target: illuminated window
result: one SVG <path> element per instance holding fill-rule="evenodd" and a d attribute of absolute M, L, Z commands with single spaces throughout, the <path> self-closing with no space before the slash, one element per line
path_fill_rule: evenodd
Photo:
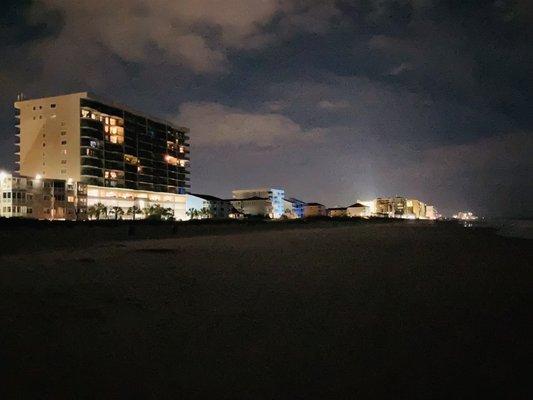
<path fill-rule="evenodd" d="M 124 156 L 124 161 L 129 164 L 132 165 L 139 165 L 140 162 L 138 158 L 132 155 L 126 154 Z"/>
<path fill-rule="evenodd" d="M 62 151 L 61 151 L 63 155 L 66 155 L 67 154 L 67 150 L 66 149 L 62 149 Z"/>

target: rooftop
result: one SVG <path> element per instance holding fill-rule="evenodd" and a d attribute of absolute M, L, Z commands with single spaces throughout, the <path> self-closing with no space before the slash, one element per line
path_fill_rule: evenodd
<path fill-rule="evenodd" d="M 17 103 L 24 103 L 24 102 L 58 98 L 68 96 L 76 96 L 80 98 L 96 101 L 106 105 L 124 110 L 136 115 L 141 116 L 154 121 L 167 125 L 169 125 L 179 130 L 184 131 L 187 133 L 190 131 L 189 128 L 177 126 L 173 123 L 169 121 L 162 118 L 156 117 L 132 108 L 112 100 L 109 100 L 105 98 L 89 92 L 75 92 L 73 93 L 68 93 L 59 95 L 39 97 L 37 98 L 26 98 L 19 100 L 15 102 L 15 109 Z"/>

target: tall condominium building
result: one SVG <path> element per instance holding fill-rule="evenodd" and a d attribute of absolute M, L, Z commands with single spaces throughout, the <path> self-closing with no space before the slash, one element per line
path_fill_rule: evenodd
<path fill-rule="evenodd" d="M 39 176 L 45 179 L 57 179 L 87 184 L 88 205 L 100 202 L 109 207 L 117 206 L 124 207 L 135 205 L 141 208 L 155 203 L 174 209 L 179 219 L 185 215 L 185 195 L 190 189 L 188 128 L 174 126 L 169 122 L 148 116 L 119 105 L 99 99 L 88 93 L 84 92 L 52 97 L 18 101 L 14 104 L 17 111 L 17 152 L 19 167 L 18 173 L 22 176 Z"/>

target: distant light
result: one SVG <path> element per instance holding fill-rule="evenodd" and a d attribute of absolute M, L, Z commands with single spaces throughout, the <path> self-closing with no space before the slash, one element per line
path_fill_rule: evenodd
<path fill-rule="evenodd" d="M 36 180 L 41 180 L 42 178 L 43 177 L 39 174 L 38 173 L 35 177 Z"/>

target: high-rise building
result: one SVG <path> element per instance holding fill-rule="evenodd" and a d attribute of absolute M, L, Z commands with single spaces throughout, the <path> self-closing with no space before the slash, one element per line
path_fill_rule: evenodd
<path fill-rule="evenodd" d="M 100 202 L 109 207 L 125 207 L 136 206 L 142 208 L 151 204 L 160 204 L 173 209 L 177 219 L 185 218 L 185 195 L 190 189 L 188 128 L 177 127 L 167 121 L 151 117 L 123 106 L 102 100 L 86 92 L 58 96 L 18 101 L 14 104 L 17 111 L 17 152 L 19 168 L 18 173 L 23 176 L 78 182 L 87 185 L 88 205 Z"/>

